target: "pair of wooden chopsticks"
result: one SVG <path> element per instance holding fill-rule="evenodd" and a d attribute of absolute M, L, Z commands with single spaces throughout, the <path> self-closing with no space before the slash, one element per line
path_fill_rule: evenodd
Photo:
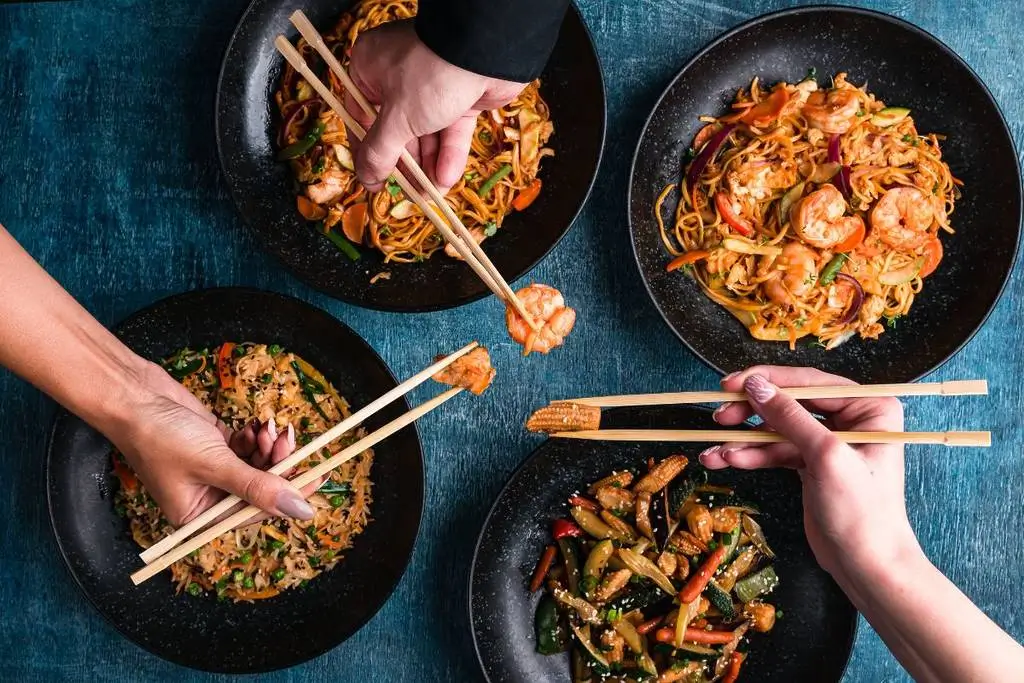
<path fill-rule="evenodd" d="M 139 555 L 148 565 L 130 576 L 135 586 L 140 584 L 219 536 L 244 524 L 260 513 L 259 508 L 249 504 L 196 535 L 192 535 L 243 503 L 239 497 L 232 494 Z M 473 342 L 431 365 L 353 414 L 286 458 L 269 470 L 273 474 L 282 474 L 360 424 L 384 407 L 421 384 L 441 370 L 480 345 Z M 389 423 L 290 481 L 296 489 L 300 489 L 336 469 L 345 462 L 375 445 L 460 393 L 464 389 L 456 387 L 448 390 Z"/>
<path fill-rule="evenodd" d="M 988 395 L 988 385 L 986 380 L 965 380 L 932 383 L 824 386 L 780 388 L 782 392 L 797 400 L 817 400 L 847 398 Z M 785 438 L 775 432 L 746 430 L 601 429 L 551 433 L 550 437 L 593 440 L 622 441 L 658 441 L 723 443 L 730 442 L 769 443 L 786 442 Z M 940 444 L 950 446 L 991 447 L 991 433 L 987 431 L 949 431 L 945 432 L 834 432 L 835 436 L 845 443 L 862 444 Z M 748 400 L 743 392 L 707 391 L 589 397 L 556 401 L 605 408 L 615 407 L 737 402 Z"/>
<path fill-rule="evenodd" d="M 514 308 L 534 331 L 541 329 L 500 273 L 444 198 L 409 152 L 403 148 L 400 159 L 416 181 L 431 198 L 433 205 L 412 185 L 404 173 L 396 168 L 393 174 L 396 181 L 406 195 L 418 206 L 446 240 L 452 245 L 463 259 L 498 298 Z M 376 111 L 359 89 L 312 24 L 301 10 L 296 10 L 289 19 L 305 40 L 317 51 L 366 115 L 372 120 L 376 118 Z M 312 71 L 296 48 L 282 34 L 275 39 L 275 46 L 293 68 L 301 74 L 360 141 L 365 137 L 366 131 L 348 112 L 331 91 Z M 438 216 L 438 209 L 444 217 Z"/>

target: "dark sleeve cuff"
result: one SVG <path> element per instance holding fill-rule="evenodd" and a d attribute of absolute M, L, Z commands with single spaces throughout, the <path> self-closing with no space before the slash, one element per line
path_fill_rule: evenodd
<path fill-rule="evenodd" d="M 570 0 L 420 0 L 416 28 L 419 38 L 437 55 L 452 64 L 481 75 L 524 83 L 531 81 L 539 76 L 554 46 Z"/>

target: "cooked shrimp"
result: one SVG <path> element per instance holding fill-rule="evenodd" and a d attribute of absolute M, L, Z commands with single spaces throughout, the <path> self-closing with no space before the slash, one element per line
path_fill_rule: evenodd
<path fill-rule="evenodd" d="M 782 306 L 789 306 L 795 303 L 796 299 L 805 296 L 812 288 L 818 279 L 817 254 L 806 246 L 798 242 L 790 242 L 783 248 L 782 253 L 774 260 L 775 275 L 764 283 L 765 292 L 771 301 Z"/>
<path fill-rule="evenodd" d="M 810 93 L 804 106 L 802 112 L 810 127 L 818 129 L 827 134 L 841 134 L 847 132 L 854 124 L 861 106 L 860 102 L 855 91 L 850 89 L 831 89 L 824 91 L 820 90 Z"/>
<path fill-rule="evenodd" d="M 796 202 L 790 212 L 792 225 L 799 236 L 810 245 L 822 249 L 827 249 L 844 242 L 864 227 L 863 220 L 858 216 L 845 216 L 848 204 L 840 191 L 830 184 L 826 184 Z"/>
<path fill-rule="evenodd" d="M 540 332 L 534 332 L 511 305 L 506 307 L 506 322 L 511 338 L 524 346 L 524 356 L 533 351 L 545 353 L 563 344 L 565 338 L 573 328 L 576 317 L 575 310 L 566 306 L 562 294 L 557 290 L 544 284 L 534 284 L 521 289 L 516 295 L 523 303 L 526 310 L 541 327 Z"/>
<path fill-rule="evenodd" d="M 921 190 L 910 186 L 893 188 L 887 191 L 871 211 L 870 221 L 874 234 L 882 241 L 895 249 L 906 251 L 912 251 L 924 246 L 930 236 L 929 231 L 934 221 L 935 215 L 932 203 Z"/>
<path fill-rule="evenodd" d="M 482 394 L 490 385 L 496 375 L 496 371 L 491 365 L 489 354 L 485 347 L 479 346 L 456 360 L 433 376 L 436 381 L 453 386 L 461 387 L 468 390 L 477 395 Z"/>
<path fill-rule="evenodd" d="M 322 175 L 320 181 L 306 186 L 306 194 L 309 199 L 318 204 L 329 204 L 344 194 L 353 175 L 347 171 L 336 169 L 330 169 Z"/>

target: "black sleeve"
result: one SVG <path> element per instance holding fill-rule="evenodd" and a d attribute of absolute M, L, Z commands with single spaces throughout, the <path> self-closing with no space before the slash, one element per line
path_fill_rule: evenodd
<path fill-rule="evenodd" d="M 569 0 L 420 0 L 416 26 L 419 37 L 432 51 L 450 63 L 478 74 L 518 82 L 528 82 L 539 76 L 554 46 Z"/>

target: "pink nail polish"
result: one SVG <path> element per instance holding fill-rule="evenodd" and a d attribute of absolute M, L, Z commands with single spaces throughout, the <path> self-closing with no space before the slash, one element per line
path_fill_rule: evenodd
<path fill-rule="evenodd" d="M 764 403 L 772 399 L 777 394 L 777 388 L 761 375 L 754 374 L 747 378 L 744 383 L 744 390 L 752 400 L 758 403 Z"/>
<path fill-rule="evenodd" d="M 728 407 L 729 403 L 723 403 L 714 410 L 712 416 L 713 419 L 716 423 L 719 422 L 719 417 L 722 412 Z"/>
<path fill-rule="evenodd" d="M 269 434 L 274 442 L 278 437 L 278 432 L 275 419 L 270 419 L 267 424 L 267 429 Z"/>
<path fill-rule="evenodd" d="M 720 450 L 720 446 L 714 446 L 705 450 L 698 455 L 699 459 L 704 459 L 705 457 L 709 457 L 717 454 Z"/>
<path fill-rule="evenodd" d="M 293 425 L 289 422 L 286 435 L 288 445 L 290 450 L 294 450 L 296 443 L 295 433 Z"/>
<path fill-rule="evenodd" d="M 737 372 L 733 372 L 723 377 L 721 381 L 723 382 L 728 381 L 738 376 L 740 374 L 737 370 Z"/>

